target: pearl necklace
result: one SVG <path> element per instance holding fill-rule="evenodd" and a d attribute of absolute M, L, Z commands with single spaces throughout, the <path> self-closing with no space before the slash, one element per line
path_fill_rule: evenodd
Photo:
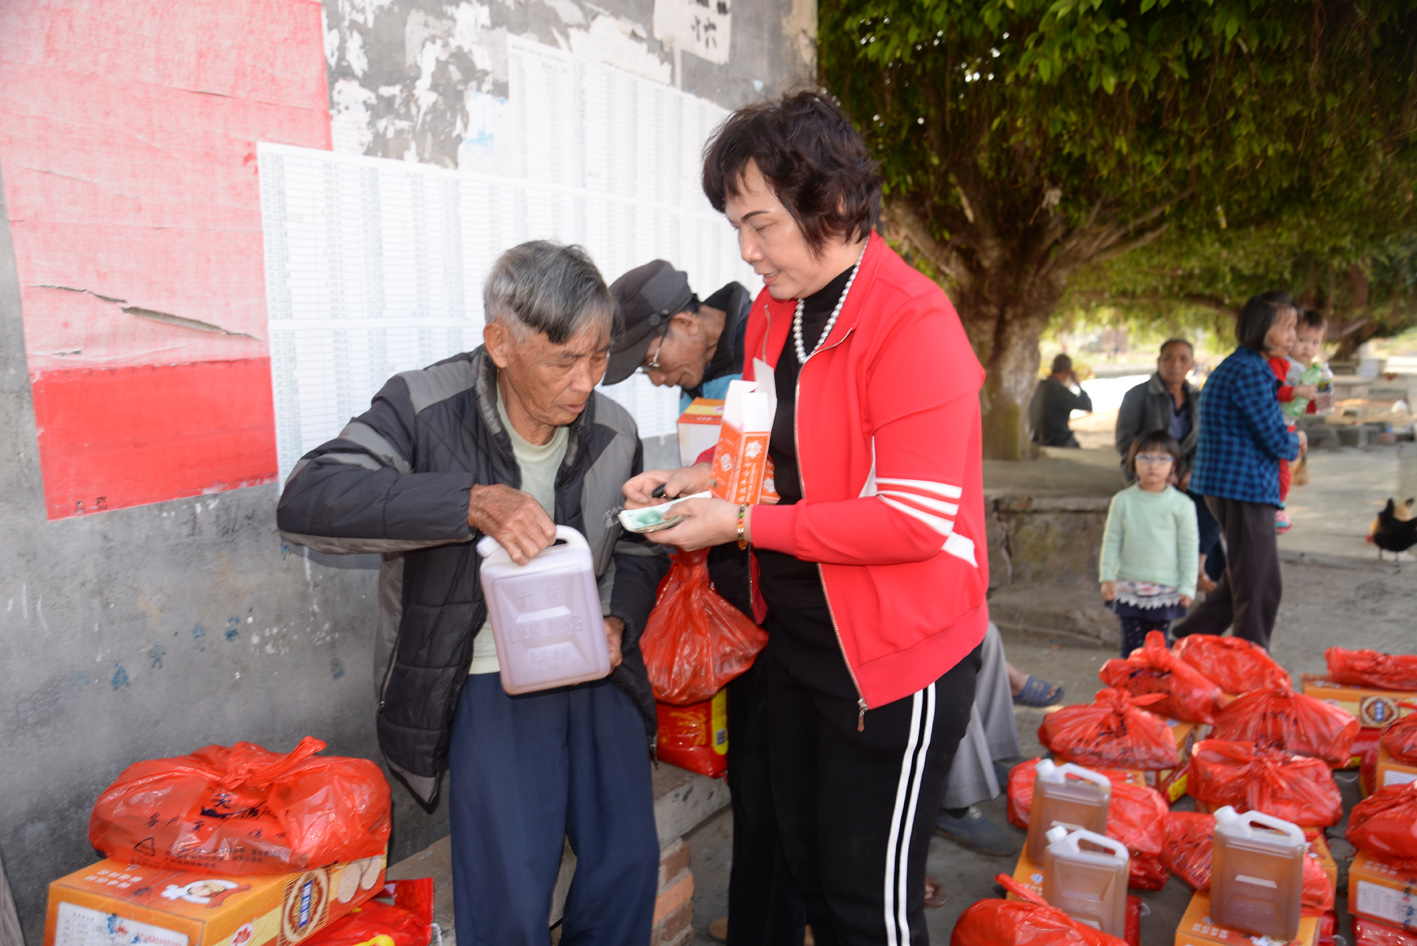
<path fill-rule="evenodd" d="M 811 353 L 812 356 L 819 350 L 830 334 L 840 314 L 865 254 L 867 248 L 863 247 L 862 253 L 852 268 L 851 273 L 842 292 Z M 804 365 L 810 355 L 806 353 L 803 338 L 803 323 L 805 300 L 799 299 L 795 308 L 793 327 L 794 344 L 799 366 Z"/>

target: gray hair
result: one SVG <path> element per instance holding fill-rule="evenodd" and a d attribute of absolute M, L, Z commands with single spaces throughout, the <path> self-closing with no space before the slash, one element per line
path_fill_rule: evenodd
<path fill-rule="evenodd" d="M 519 339 L 530 333 L 544 333 L 551 343 L 560 345 L 591 327 L 600 326 L 609 334 L 614 329 L 615 309 L 611 295 L 600 273 L 583 248 L 544 241 L 528 241 L 504 252 L 492 266 L 483 288 L 484 311 L 488 322 L 501 322 L 509 326 Z"/>

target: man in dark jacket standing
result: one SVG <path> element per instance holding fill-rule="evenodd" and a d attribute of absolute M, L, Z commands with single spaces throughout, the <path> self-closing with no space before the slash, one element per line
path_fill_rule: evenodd
<path fill-rule="evenodd" d="M 484 347 L 390 379 L 364 414 L 295 465 L 278 506 L 278 525 L 287 539 L 329 552 L 381 552 L 384 556 L 380 589 L 381 631 L 395 633 L 383 680 L 377 725 L 380 743 L 392 771 L 426 804 L 435 800 L 441 769 L 448 766 L 457 940 L 466 945 L 546 943 L 548 913 L 565 839 L 577 854 L 577 870 L 563 912 L 562 943 L 640 946 L 650 938 L 660 851 L 654 823 L 646 732 L 653 733 L 654 707 L 638 642 L 667 562 L 654 547 L 622 532 L 614 516 L 622 483 L 642 469 L 636 424 L 621 407 L 593 390 L 603 375 L 610 345 L 614 306 L 596 267 L 580 249 L 533 241 L 508 251 L 495 263 L 484 288 Z M 511 697 L 503 690 L 473 543 L 487 534 L 522 564 L 553 543 L 557 523 L 580 530 L 592 549 L 613 672 L 605 680 Z"/>

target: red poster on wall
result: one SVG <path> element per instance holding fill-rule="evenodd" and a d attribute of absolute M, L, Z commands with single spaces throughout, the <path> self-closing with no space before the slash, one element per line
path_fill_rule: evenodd
<path fill-rule="evenodd" d="M 28 369 L 32 385 L 48 516 L 54 519 L 270 482 L 277 468 L 269 362 L 256 142 L 266 141 L 329 149 L 330 131 L 320 6 L 316 0 L 85 0 L 5 0 L 0 13 L 0 162 L 19 275 Z"/>

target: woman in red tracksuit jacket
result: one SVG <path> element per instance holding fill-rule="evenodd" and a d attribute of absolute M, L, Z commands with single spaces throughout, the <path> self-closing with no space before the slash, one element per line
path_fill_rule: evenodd
<path fill-rule="evenodd" d="M 763 656 L 768 705 L 771 785 L 783 846 L 818 944 L 923 944 L 929 940 L 923 919 L 924 864 L 944 781 L 969 717 L 988 611 L 978 390 L 984 376 L 951 305 L 938 286 L 902 261 L 872 229 L 879 215 L 881 184 L 862 140 L 825 95 L 806 91 L 734 112 L 705 150 L 704 191 L 738 232 L 742 256 L 764 280 L 746 330 L 744 378 L 755 379 L 754 361 L 772 367 L 778 402 L 769 448 L 780 503 L 742 507 L 715 499 L 691 500 L 674 507 L 686 520 L 649 538 L 685 549 L 740 541 L 753 549 L 755 610 L 770 636 Z M 628 505 L 645 505 L 661 483 L 670 497 L 709 488 L 710 466 L 702 464 L 679 471 L 648 471 L 625 485 Z"/>

